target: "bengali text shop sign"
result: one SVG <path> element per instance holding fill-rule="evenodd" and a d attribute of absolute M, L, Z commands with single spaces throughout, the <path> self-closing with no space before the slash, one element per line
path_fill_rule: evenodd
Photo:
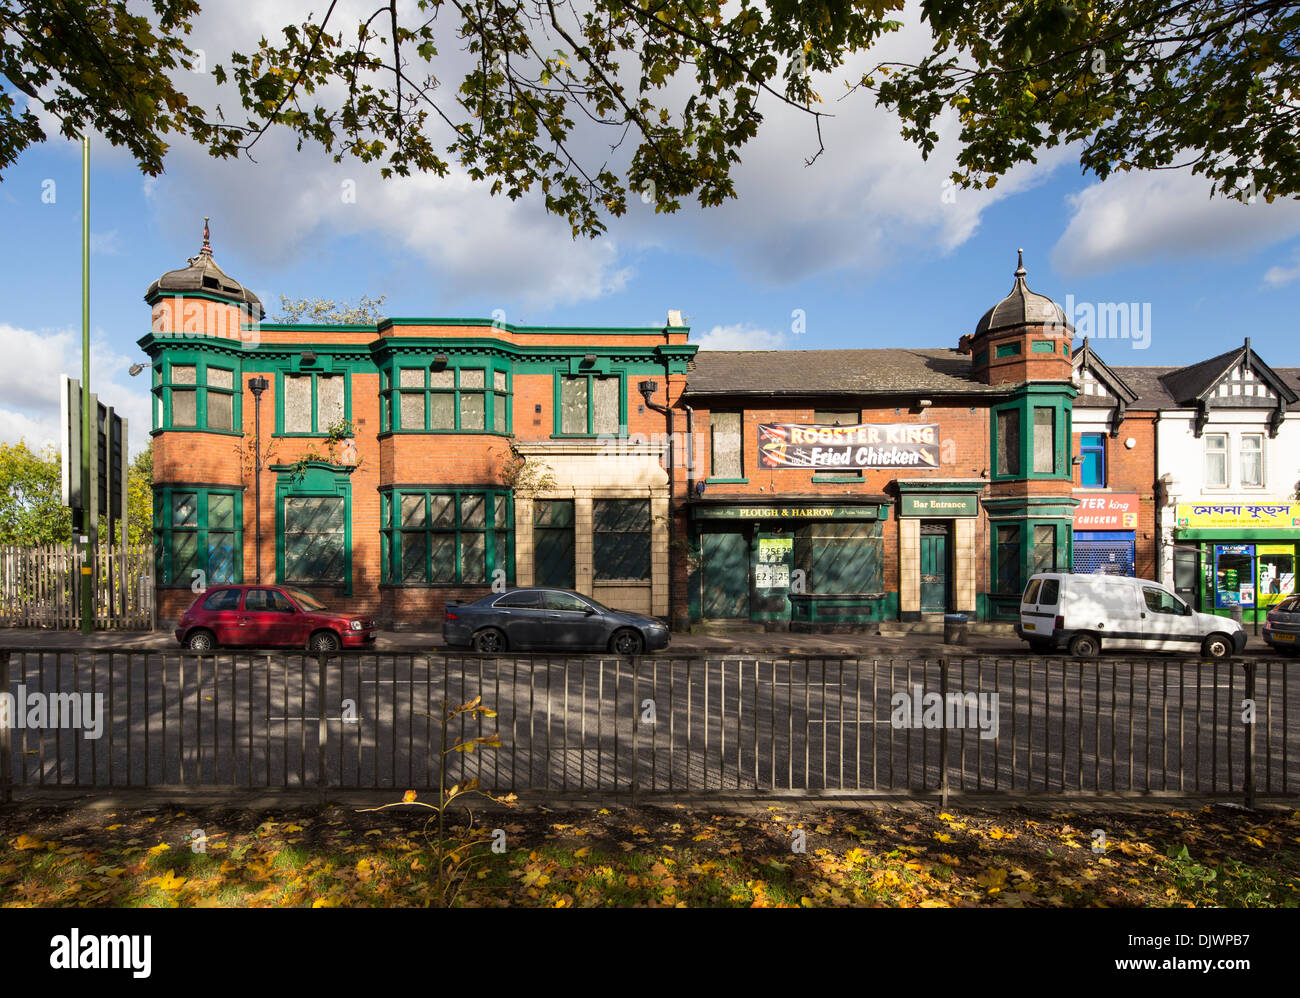
<path fill-rule="evenodd" d="M 1300 527 L 1300 502 L 1282 500 L 1280 501 L 1251 503 L 1239 502 L 1178 503 L 1176 511 L 1176 523 L 1179 528 L 1194 529 L 1287 529 Z"/>
<path fill-rule="evenodd" d="M 759 463 L 764 468 L 863 469 L 939 468 L 940 456 L 938 424 L 860 424 L 841 426 L 778 423 L 758 425 Z"/>
<path fill-rule="evenodd" d="M 1138 494 L 1116 493 L 1093 496 L 1075 496 L 1080 500 L 1074 511 L 1073 526 L 1074 530 L 1136 530 L 1138 523 Z"/>

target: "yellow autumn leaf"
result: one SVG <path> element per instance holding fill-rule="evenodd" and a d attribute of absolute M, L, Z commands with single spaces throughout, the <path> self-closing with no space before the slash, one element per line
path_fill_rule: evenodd
<path fill-rule="evenodd" d="M 416 801 L 417 797 L 416 791 L 412 790 L 408 790 L 404 793 L 403 800 L 404 803 L 410 803 Z"/>
<path fill-rule="evenodd" d="M 165 891 L 176 891 L 186 882 L 186 878 L 177 877 L 173 870 L 168 870 L 165 874 L 149 879 L 144 882 L 145 886 L 154 885 Z"/>
<path fill-rule="evenodd" d="M 18 851 L 30 850 L 44 848 L 47 842 L 38 836 L 30 836 L 26 834 L 20 834 L 17 838 L 14 848 Z"/>
<path fill-rule="evenodd" d="M 162 852 L 170 850 L 171 846 L 166 843 L 159 843 L 159 844 L 149 849 L 147 854 L 150 856 L 155 856 L 161 854 Z"/>

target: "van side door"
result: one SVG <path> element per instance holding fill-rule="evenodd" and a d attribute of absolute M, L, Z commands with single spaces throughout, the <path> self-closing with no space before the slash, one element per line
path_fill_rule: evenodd
<path fill-rule="evenodd" d="M 1173 651 L 1195 649 L 1199 647 L 1201 638 L 1196 632 L 1194 617 L 1186 613 L 1185 604 L 1166 589 L 1155 585 L 1145 584 L 1140 587 L 1142 603 L 1141 625 L 1143 634 L 1143 646 L 1151 649 Z"/>

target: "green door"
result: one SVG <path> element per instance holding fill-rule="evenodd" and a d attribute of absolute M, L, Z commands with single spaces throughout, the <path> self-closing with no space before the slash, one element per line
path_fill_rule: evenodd
<path fill-rule="evenodd" d="M 920 605 L 923 612 L 945 611 L 949 609 L 949 538 L 946 524 L 922 524 L 920 539 Z"/>
<path fill-rule="evenodd" d="M 745 533 L 738 531 L 708 532 L 701 535 L 702 553 L 702 613 L 705 619 L 747 619 L 749 615 L 749 575 L 750 563 L 748 538 Z"/>

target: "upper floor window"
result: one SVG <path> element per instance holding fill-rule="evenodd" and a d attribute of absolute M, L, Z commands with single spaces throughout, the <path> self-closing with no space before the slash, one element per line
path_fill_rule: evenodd
<path fill-rule="evenodd" d="M 1033 470 L 1035 474 L 1053 474 L 1056 470 L 1056 428 L 1055 409 L 1051 407 L 1036 406 L 1033 410 Z"/>
<path fill-rule="evenodd" d="M 711 443 L 711 476 L 718 479 L 739 479 L 743 477 L 742 426 L 742 414 L 738 412 L 711 412 L 710 417 Z"/>
<path fill-rule="evenodd" d="M 182 363 L 167 361 L 154 367 L 155 429 L 198 429 L 234 431 L 237 425 L 238 402 L 235 390 L 235 369 L 199 359 Z"/>
<path fill-rule="evenodd" d="M 1019 475 L 1021 470 L 1020 457 L 1021 450 L 1020 437 L 1020 411 L 1015 408 L 1007 408 L 996 411 L 996 473 L 1000 475 Z"/>
<path fill-rule="evenodd" d="M 1105 434 L 1099 433 L 1086 433 L 1080 435 L 1080 455 L 1081 461 L 1080 482 L 1083 487 L 1101 488 L 1106 486 Z"/>
<path fill-rule="evenodd" d="M 281 424 L 280 432 L 287 434 L 326 434 L 334 427 L 347 419 L 347 380 L 344 374 L 313 373 L 284 374 L 282 380 L 282 397 L 279 413 Z"/>
<path fill-rule="evenodd" d="M 1246 488 L 1263 488 L 1264 482 L 1263 436 L 1259 434 L 1244 434 L 1241 439 L 1240 463 L 1241 467 L 1241 487 Z"/>
<path fill-rule="evenodd" d="M 559 409 L 559 433 L 565 435 L 617 435 L 623 423 L 622 379 L 616 375 L 561 375 L 559 379 L 558 393 Z"/>
<path fill-rule="evenodd" d="M 425 366 L 397 366 L 396 385 L 392 385 L 387 369 L 381 375 L 381 391 L 385 394 L 384 427 L 395 430 L 437 432 L 475 432 L 480 431 L 509 432 L 509 377 L 506 371 L 467 367 L 451 367 L 435 369 Z"/>
<path fill-rule="evenodd" d="M 1205 435 L 1205 482 L 1208 487 L 1227 488 L 1229 484 L 1228 463 L 1228 438 L 1226 434 L 1213 433 Z"/>

